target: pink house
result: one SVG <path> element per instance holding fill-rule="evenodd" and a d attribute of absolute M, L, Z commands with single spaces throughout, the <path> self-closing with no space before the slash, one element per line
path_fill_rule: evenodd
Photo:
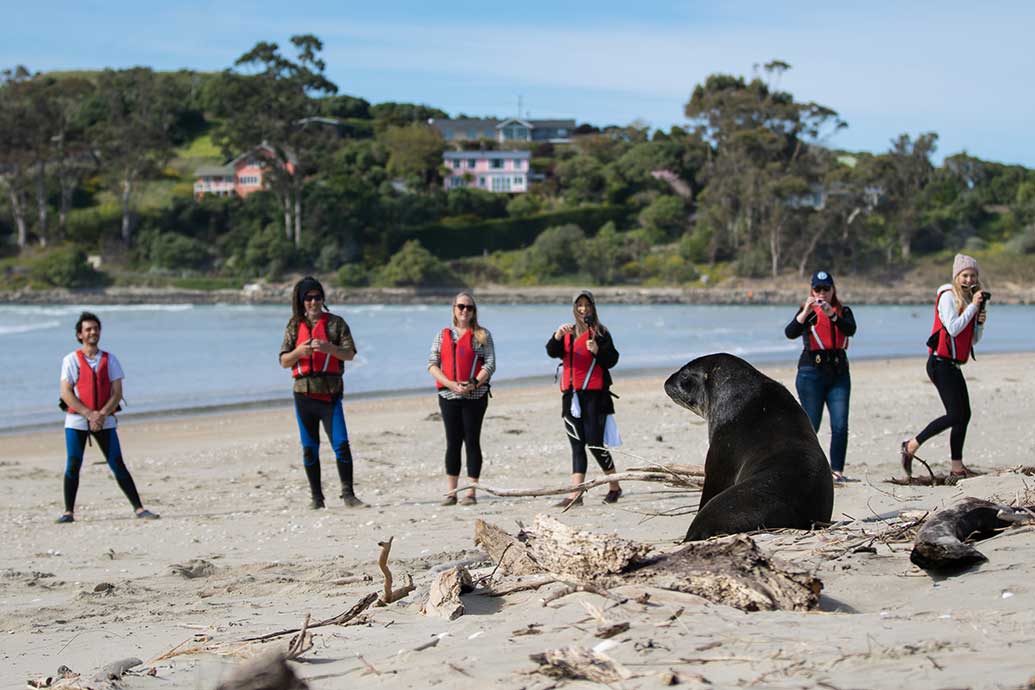
<path fill-rule="evenodd" d="M 194 185 L 195 198 L 200 199 L 207 194 L 219 196 L 227 196 L 235 194 L 243 198 L 264 188 L 264 177 L 267 166 L 266 162 L 274 156 L 273 148 L 266 144 L 261 144 L 233 159 L 223 166 L 203 166 L 197 169 L 195 173 L 197 179 Z M 289 156 L 288 172 L 293 174 L 296 163 L 294 156 Z"/>
<path fill-rule="evenodd" d="M 509 193 L 523 193 L 528 191 L 531 155 L 529 151 L 447 151 L 442 155 L 445 168 L 445 188 L 472 187 L 494 192 Z"/>

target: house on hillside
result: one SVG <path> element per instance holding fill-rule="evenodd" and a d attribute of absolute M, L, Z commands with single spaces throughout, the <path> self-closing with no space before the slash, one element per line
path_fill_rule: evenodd
<path fill-rule="evenodd" d="M 428 121 L 429 125 L 437 130 L 446 141 L 474 141 L 484 139 L 497 141 L 501 143 L 514 142 L 536 142 L 569 143 L 576 127 L 574 119 L 544 120 L 513 118 L 501 120 L 491 118 L 446 120 L 433 118 Z"/>
<path fill-rule="evenodd" d="M 482 189 L 492 192 L 523 193 L 528 191 L 529 178 L 532 174 L 530 168 L 531 154 L 527 151 L 472 151 L 466 152 L 448 151 L 443 154 L 443 162 L 446 169 L 444 185 L 446 189 L 466 187 Z"/>
<path fill-rule="evenodd" d="M 268 144 L 261 144 L 246 152 L 241 154 L 222 166 L 201 166 L 195 172 L 196 180 L 194 186 L 194 197 L 201 200 L 205 195 L 228 196 L 235 194 L 243 198 L 265 187 L 266 162 L 275 156 L 273 150 Z M 293 155 L 289 155 L 288 172 L 293 174 L 297 161 Z"/>

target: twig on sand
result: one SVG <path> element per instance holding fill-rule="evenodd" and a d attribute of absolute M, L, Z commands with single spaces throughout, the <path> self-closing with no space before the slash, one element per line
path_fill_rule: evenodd
<path fill-rule="evenodd" d="M 378 599 L 378 593 L 368 593 L 351 608 L 334 617 L 323 620 L 308 626 L 309 630 L 330 625 L 342 625 L 361 613 Z M 285 635 L 292 634 L 299 632 L 301 628 L 292 628 L 260 636 L 245 638 L 243 642 L 249 642 L 264 641 Z"/>
<path fill-rule="evenodd" d="M 480 483 L 476 485 L 472 484 L 462 486 L 450 491 L 445 495 L 452 495 L 468 489 L 473 488 L 498 496 L 509 497 L 533 497 L 565 494 L 575 491 L 584 491 L 605 484 L 622 481 L 639 481 L 662 482 L 690 488 L 700 488 L 704 478 L 697 475 L 674 473 L 666 471 L 631 471 L 609 474 L 600 478 L 573 485 L 557 488 L 525 489 L 508 489 L 488 486 Z"/>
<path fill-rule="evenodd" d="M 567 586 L 542 598 L 542 605 L 545 606 L 554 601 L 578 592 L 585 592 L 592 593 L 619 603 L 625 603 L 627 599 L 613 594 L 605 588 L 591 583 L 583 582 L 564 582 Z"/>
<path fill-rule="evenodd" d="M 387 564 L 388 558 L 394 538 L 394 536 L 385 541 L 378 542 L 378 546 L 382 548 L 378 560 L 378 565 L 384 577 L 384 593 L 377 603 L 378 606 L 384 606 L 399 600 L 403 598 L 415 589 L 412 576 L 407 575 L 407 584 L 399 589 L 393 590 L 392 586 L 393 582 L 393 576 Z"/>
<path fill-rule="evenodd" d="M 310 613 L 306 613 L 300 630 L 298 634 L 290 640 L 288 649 L 285 659 L 292 660 L 299 658 L 304 653 L 313 647 L 312 634 L 306 632 L 311 618 Z"/>

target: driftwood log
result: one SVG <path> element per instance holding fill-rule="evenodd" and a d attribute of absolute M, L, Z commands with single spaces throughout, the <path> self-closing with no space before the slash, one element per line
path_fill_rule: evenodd
<path fill-rule="evenodd" d="M 475 521 L 474 540 L 475 544 L 484 550 L 494 563 L 498 563 L 501 574 L 517 576 L 542 574 L 547 572 L 533 560 L 524 546 L 518 539 L 494 525 L 479 519 Z"/>
<path fill-rule="evenodd" d="M 217 686 L 215 690 L 308 690 L 309 685 L 297 676 L 288 664 L 283 653 L 278 652 L 264 656 L 241 665 L 228 679 Z"/>
<path fill-rule="evenodd" d="M 577 485 L 531 489 L 510 489 L 482 484 L 471 484 L 458 487 L 445 495 L 453 495 L 471 488 L 495 495 L 505 497 L 529 497 L 558 495 L 584 491 L 599 486 L 613 482 L 624 481 L 638 481 L 659 482 L 695 490 L 702 489 L 704 481 L 703 465 L 658 465 L 656 466 L 635 468 L 619 473 L 610 474 L 594 480 L 589 480 Z"/>
<path fill-rule="evenodd" d="M 464 606 L 460 595 L 473 589 L 472 579 L 467 569 L 462 566 L 456 566 L 440 573 L 431 586 L 428 599 L 422 608 L 422 613 L 431 616 L 436 616 L 452 621 L 464 614 Z"/>
<path fill-rule="evenodd" d="M 568 582 L 577 578 L 591 591 L 605 590 L 622 585 L 637 584 L 693 594 L 712 602 L 728 605 L 746 611 L 777 610 L 809 610 L 818 604 L 822 582 L 808 571 L 789 565 L 776 563 L 761 553 L 752 539 L 744 535 L 687 544 L 675 552 L 649 557 L 650 547 L 609 535 L 594 535 L 567 527 L 549 516 L 538 515 L 531 529 L 521 532 L 514 541 L 507 542 L 497 535 L 503 531 L 486 524 L 475 532 L 483 538 L 481 544 L 495 559 L 508 542 L 506 557 L 514 562 L 538 566 L 544 582 L 550 577 Z M 493 535 L 494 551 L 485 546 L 485 535 Z M 503 590 L 507 585 L 497 585 L 494 590 Z"/>
<path fill-rule="evenodd" d="M 540 665 L 535 671 L 554 678 L 567 679 L 586 680 L 605 684 L 618 682 L 633 677 L 629 671 L 605 655 L 582 647 L 572 646 L 530 655 L 530 659 Z"/>
<path fill-rule="evenodd" d="M 916 565 L 926 570 L 939 571 L 959 571 L 986 560 L 985 556 L 968 542 L 986 539 L 1026 518 L 1031 516 L 1031 510 L 1003 505 L 972 497 L 967 497 L 954 506 L 936 513 L 928 519 L 917 535 L 909 559 Z"/>

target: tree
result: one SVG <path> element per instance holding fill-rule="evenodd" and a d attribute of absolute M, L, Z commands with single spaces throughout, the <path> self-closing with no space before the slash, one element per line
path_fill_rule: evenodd
<path fill-rule="evenodd" d="M 415 179 L 425 188 L 439 179 L 438 171 L 443 163 L 442 155 L 445 148 L 445 143 L 438 131 L 426 125 L 414 124 L 403 126 L 389 126 L 380 137 L 389 153 L 387 168 L 389 174 L 397 177 Z"/>
<path fill-rule="evenodd" d="M 293 61 L 284 56 L 276 43 L 260 42 L 234 62 L 237 71 L 227 70 L 221 75 L 220 91 L 225 118 L 214 138 L 229 158 L 243 153 L 261 151 L 254 159 L 264 170 L 264 177 L 282 209 L 284 235 L 297 247 L 301 246 L 303 223 L 303 192 L 305 175 L 313 171 L 312 159 L 318 150 L 334 140 L 335 133 L 310 118 L 320 116 L 320 104 L 314 96 L 337 93 L 337 86 L 324 76 L 325 63 L 319 56 L 324 44 L 317 38 L 309 34 L 292 36 L 290 41 L 297 53 Z"/>
<path fill-rule="evenodd" d="M 892 226 L 902 258 L 908 260 L 911 255 L 911 243 L 921 226 L 922 211 L 921 193 L 931 179 L 934 167 L 930 159 L 936 148 L 938 134 L 931 132 L 920 135 L 914 142 L 908 134 L 902 134 L 892 142 L 892 148 L 883 156 L 885 192 L 891 212 Z"/>
<path fill-rule="evenodd" d="M 13 69 L 4 70 L 0 84 L 0 184 L 5 188 L 16 228 L 18 247 L 23 248 L 28 244 L 27 195 L 33 153 L 24 136 L 24 129 L 31 120 L 27 100 L 24 96 L 24 88 L 31 75 L 25 67 L 19 66 Z"/>
<path fill-rule="evenodd" d="M 96 96 L 104 115 L 95 126 L 94 133 L 104 170 L 120 201 L 122 213 L 121 236 L 123 244 L 131 244 L 133 225 L 133 200 L 138 188 L 138 184 L 145 176 L 157 173 L 173 155 L 174 140 L 173 135 L 179 110 L 188 95 L 176 81 L 162 78 L 150 69 L 139 67 L 120 71 L 106 70 L 99 76 Z"/>

